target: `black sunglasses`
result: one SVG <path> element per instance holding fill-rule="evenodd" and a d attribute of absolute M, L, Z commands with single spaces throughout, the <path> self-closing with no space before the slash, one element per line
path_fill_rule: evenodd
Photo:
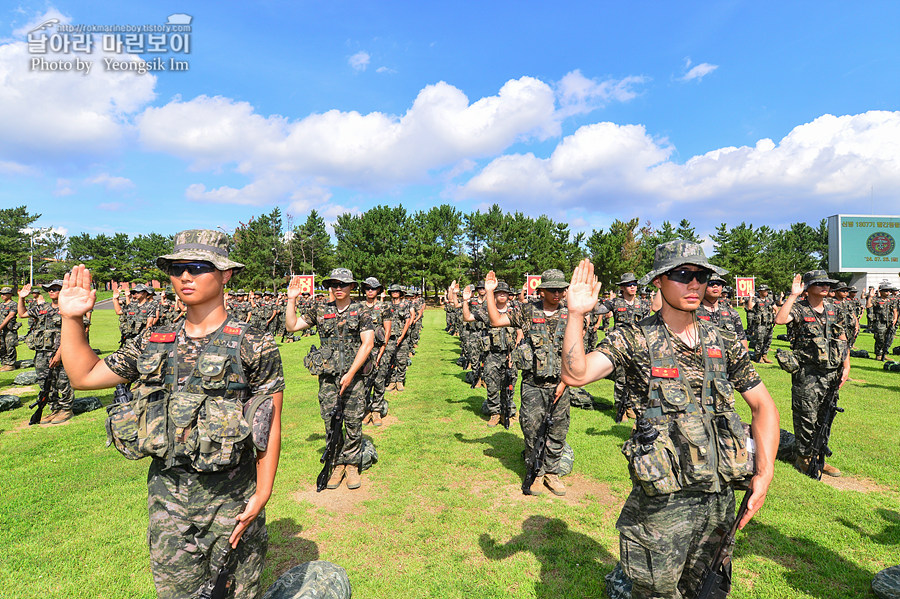
<path fill-rule="evenodd" d="M 327 285 L 326 284 L 326 288 L 331 289 L 336 289 L 341 288 L 352 287 L 353 283 L 332 282 Z"/>
<path fill-rule="evenodd" d="M 196 276 L 213 272 L 218 269 L 212 264 L 208 262 L 187 262 L 185 263 L 170 263 L 168 267 L 168 273 L 170 276 L 179 277 L 186 271 L 192 276 Z"/>
<path fill-rule="evenodd" d="M 711 272 L 707 270 L 701 270 L 695 271 L 684 268 L 669 270 L 665 275 L 672 281 L 683 284 L 688 284 L 692 279 L 696 279 L 699 284 L 706 284 L 711 276 Z"/>

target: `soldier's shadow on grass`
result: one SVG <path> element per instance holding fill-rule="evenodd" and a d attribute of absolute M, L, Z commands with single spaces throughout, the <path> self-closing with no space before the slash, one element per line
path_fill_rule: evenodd
<path fill-rule="evenodd" d="M 590 427 L 585 430 L 586 434 L 590 436 L 603 436 L 614 437 L 624 442 L 631 436 L 631 427 L 615 424 L 612 427 L 603 429 L 599 429 L 594 427 Z"/>
<path fill-rule="evenodd" d="M 446 401 L 451 404 L 464 404 L 463 409 L 471 412 L 481 417 L 482 413 L 481 407 L 486 398 L 479 395 L 471 395 L 465 398 L 448 398 Z"/>
<path fill-rule="evenodd" d="M 266 558 L 268 563 L 272 566 L 274 577 L 276 578 L 289 569 L 304 562 L 319 560 L 319 550 L 316 543 L 302 536 L 302 527 L 289 517 L 266 523 L 269 537 L 269 545 Z"/>
<path fill-rule="evenodd" d="M 600 597 L 605 586 L 602 573 L 611 569 L 618 560 L 595 540 L 587 535 L 571 531 L 562 519 L 533 515 L 522 523 L 523 532 L 502 544 L 487 534 L 479 536 L 479 544 L 485 556 L 492 560 L 503 560 L 523 551 L 533 553 L 541 565 L 540 578 L 535 584 L 535 597 L 539 599 L 557 599 L 561 597 Z"/>
<path fill-rule="evenodd" d="M 785 535 L 775 527 L 766 524 L 752 523 L 746 527 L 745 543 L 738 539 L 735 550 L 735 557 L 759 555 L 779 564 L 785 569 L 782 576 L 786 584 L 797 592 L 821 599 L 832 599 L 837 596 L 856 597 L 869 597 L 873 573 L 849 561 L 837 553 L 810 539 Z"/>
<path fill-rule="evenodd" d="M 877 543 L 884 545 L 895 545 L 900 544 L 900 513 L 895 511 L 882 508 L 878 508 L 877 511 L 887 523 L 884 529 L 880 533 L 873 534 L 862 529 L 859 525 L 844 518 L 839 518 L 838 521 L 845 526 L 856 531 L 862 536 L 866 537 Z"/>
<path fill-rule="evenodd" d="M 455 437 L 460 443 L 481 445 L 488 444 L 491 446 L 482 452 L 487 457 L 495 459 L 505 468 L 523 477 L 525 473 L 524 461 L 521 454 L 523 446 L 523 440 L 511 432 L 498 426 L 499 430 L 483 437 L 467 439 L 460 433 L 455 433 Z"/>

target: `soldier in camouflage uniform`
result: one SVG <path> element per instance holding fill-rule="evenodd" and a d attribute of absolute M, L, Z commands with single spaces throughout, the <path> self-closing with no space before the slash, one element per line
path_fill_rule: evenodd
<path fill-rule="evenodd" d="M 849 293 L 853 288 L 847 285 L 842 285 L 835 289 L 835 298 L 834 302 L 842 318 L 845 334 L 847 337 L 848 348 L 852 348 L 859 333 L 859 326 L 856 303 L 849 298 Z"/>
<path fill-rule="evenodd" d="M 854 316 L 856 327 L 854 331 L 849 331 L 850 335 L 848 342 L 851 349 L 855 349 L 855 343 L 860 331 L 861 323 L 861 317 L 865 311 L 865 301 L 861 298 L 857 297 L 859 291 L 854 287 L 849 287 L 849 293 L 848 302 L 851 310 Z"/>
<path fill-rule="evenodd" d="M 152 456 L 148 477 L 149 524 L 147 537 L 154 580 L 159 599 L 183 599 L 196 596 L 214 578 L 233 547 L 229 563 L 234 564 L 234 584 L 228 597 L 258 597 L 268 539 L 264 508 L 271 495 L 280 452 L 282 399 L 284 383 L 280 356 L 272 338 L 230 317 L 224 306 L 224 284 L 244 266 L 227 258 L 227 237 L 218 231 L 193 230 L 176 233 L 173 254 L 159 257 L 156 265 L 170 276 L 171 284 L 188 309 L 183 324 L 165 329 L 158 327 L 130 340 L 124 347 L 100 361 L 84 340 L 80 316 L 95 303 L 90 283 L 90 273 L 80 264 L 66 278 L 60 308 L 63 315 L 63 353 L 66 366 L 79 389 L 100 389 L 135 380 L 133 401 L 110 405 L 107 431 L 118 450 L 131 459 Z"/>
<path fill-rule="evenodd" d="M 334 301 L 308 306 L 297 314 L 295 309 L 296 299 L 300 294 L 300 278 L 295 276 L 288 287 L 288 305 L 286 315 L 286 327 L 289 332 L 300 330 L 316 323 L 322 345 L 317 358 L 312 350 L 308 362 L 312 373 L 318 375 L 320 412 L 325 423 L 326 433 L 331 432 L 331 413 L 341 397 L 344 404 L 344 423 L 346 432 L 341 453 L 335 460 L 335 466 L 327 485 L 328 489 L 337 489 L 346 475 L 348 490 L 361 487 L 362 435 L 362 424 L 365 408 L 365 385 L 366 365 L 373 347 L 375 334 L 370 313 L 363 304 L 351 301 L 351 291 L 357 285 L 350 270 L 336 267 L 323 283 L 335 297 Z"/>
<path fill-rule="evenodd" d="M 391 358 L 397 346 L 389 342 L 391 338 L 393 311 L 392 304 L 381 301 L 377 297 L 384 288 L 377 278 L 369 277 L 363 282 L 362 287 L 365 294 L 364 308 L 368 311 L 374 328 L 374 343 L 370 358 L 372 366 L 372 371 L 368 376 L 373 378 L 371 382 L 372 388 L 372 399 L 370 404 L 366 406 L 367 414 L 363 422 L 381 426 L 381 420 L 387 413 L 387 403 L 385 399 L 386 378 L 389 372 Z"/>
<path fill-rule="evenodd" d="M 36 304 L 26 311 L 24 300 L 31 290 L 31 284 L 26 284 L 18 294 L 17 314 L 20 318 L 29 317 L 34 324 L 33 344 L 35 351 L 35 369 L 40 387 L 49 377 L 51 381 L 50 390 L 50 403 L 51 411 L 41 419 L 40 424 L 60 424 L 72 418 L 74 414 L 72 408 L 74 400 L 74 393 L 65 369 L 61 361 L 60 344 L 61 319 L 57 302 L 63 281 L 55 280 L 48 284 L 42 285 L 43 289 L 48 292 L 51 302 Z"/>
<path fill-rule="evenodd" d="M 391 299 L 392 318 L 391 339 L 396 348 L 391 358 L 392 362 L 391 380 L 388 382 L 387 391 L 404 391 L 406 374 L 409 358 L 409 331 L 415 316 L 411 304 L 403 298 L 403 290 L 399 284 L 392 284 L 388 289 Z"/>
<path fill-rule="evenodd" d="M 696 313 L 697 318 L 710 323 L 732 333 L 744 347 L 748 350 L 748 343 L 739 314 L 726 300 L 722 299 L 725 282 L 720 274 L 714 273 L 708 281 L 704 297 Z"/>
<path fill-rule="evenodd" d="M 815 270 L 794 277 L 791 292 L 775 317 L 775 324 L 793 324 L 792 350 L 801 368 L 792 373 L 792 406 L 796 453 L 795 467 L 806 474 L 809 468 L 815 431 L 824 415 L 821 408 L 829 387 L 835 384 L 842 385 L 849 378 L 850 368 L 849 354 L 843 324 L 832 301 L 827 298 L 829 290 L 839 282 L 829 278 L 824 270 Z M 822 473 L 831 476 L 840 476 L 841 471 L 826 463 L 822 468 Z M 805 288 L 806 300 L 795 301 Z M 839 399 L 836 391 L 834 400 Z"/>
<path fill-rule="evenodd" d="M 770 364 L 771 360 L 767 355 L 771 344 L 774 325 L 775 304 L 767 285 L 763 284 L 758 287 L 759 296 L 747 298 L 746 307 L 748 313 L 753 312 L 754 327 L 751 331 L 755 354 L 755 361 Z"/>
<path fill-rule="evenodd" d="M 20 325 L 16 318 L 18 310 L 17 303 L 12 300 L 12 287 L 3 287 L 0 291 L 0 372 L 11 371 L 15 370 L 17 355 L 16 348 L 18 341 L 18 335 L 17 331 Z"/>
<path fill-rule="evenodd" d="M 505 314 L 499 312 L 494 293 L 499 282 L 492 270 L 486 277 L 486 305 L 492 327 L 513 327 L 522 330 L 523 340 L 515 350 L 514 361 L 522 373 L 520 422 L 525 442 L 526 467 L 530 467 L 539 428 L 547 413 L 552 410 L 552 426 L 548 429 L 544 463 L 529 490 L 530 495 L 540 495 L 545 487 L 558 496 L 566 495 L 566 487 L 559 478 L 560 462 L 570 421 L 570 400 L 566 385 L 560 378 L 560 359 L 563 335 L 568 314 L 567 308 L 561 303 L 568 284 L 562 272 L 555 268 L 543 272 L 537 289 L 541 299 L 521 305 Z"/>
<path fill-rule="evenodd" d="M 598 351 L 585 355 L 582 341 L 583 315 L 595 306 L 600 286 L 587 259 L 575 269 L 568 295 L 569 316 L 564 338 L 563 382 L 580 386 L 610 375 L 618 365 L 625 369 L 629 387 L 637 399 L 638 425 L 623 447 L 634 486 L 615 525 L 620 533 L 620 565 L 632 583 L 632 599 L 694 597 L 723 533 L 734 520 L 734 486 L 748 484 L 752 495 L 747 513 L 739 524 L 742 528 L 762 506 L 774 473 L 774 460 L 779 440 L 778 411 L 751 363 L 747 351 L 732 334 L 695 318 L 708 276 L 717 268 L 708 262 L 699 244 L 678 240 L 657 245 L 652 270 L 643 278 L 661 289 L 661 310 L 638 323 L 617 327 L 601 342 Z M 734 390 L 741 394 L 752 412 L 751 430 L 756 445 L 755 470 L 748 456 L 746 435 L 734 408 Z"/>
<path fill-rule="evenodd" d="M 129 295 L 129 285 L 123 282 L 120 286 L 128 301 L 124 307 L 120 303 L 120 289 L 115 289 L 113 293 L 113 306 L 116 313 L 120 318 L 120 329 L 121 333 L 120 346 L 129 340 L 139 336 L 146 330 L 155 326 L 159 318 L 159 306 L 151 296 L 152 290 L 144 284 L 135 284 Z"/>
<path fill-rule="evenodd" d="M 512 352 L 523 334 L 514 327 L 492 327 L 485 304 L 478 304 L 473 310 L 470 306 L 471 290 L 468 286 L 463 291 L 463 302 L 462 307 L 464 322 L 478 321 L 484 325 L 483 333 L 481 339 L 484 345 L 484 361 L 483 378 L 487 391 L 486 407 L 489 417 L 488 426 L 492 427 L 499 424 L 501 416 L 501 393 L 508 369 L 512 367 Z M 511 290 L 506 282 L 498 281 L 493 293 L 498 313 L 503 315 L 508 313 Z M 510 396 L 509 414 L 511 420 L 516 419 L 516 405 Z"/>
<path fill-rule="evenodd" d="M 877 298 L 872 290 L 868 295 L 866 304 L 867 310 L 872 311 L 869 320 L 869 329 L 873 334 L 875 342 L 874 346 L 875 360 L 884 361 L 892 343 L 897 326 L 898 318 L 898 311 L 897 302 L 890 296 L 894 289 L 889 282 L 885 281 L 879 285 Z"/>

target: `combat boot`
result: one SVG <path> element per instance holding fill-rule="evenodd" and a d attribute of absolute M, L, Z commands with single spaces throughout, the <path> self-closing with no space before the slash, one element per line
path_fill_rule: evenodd
<path fill-rule="evenodd" d="M 397 387 L 397 386 L 396 382 L 392 382 L 387 386 L 386 391 L 395 391 Z"/>
<path fill-rule="evenodd" d="M 493 414 L 488 421 L 487 425 L 490 427 L 493 427 L 498 425 L 500 421 L 500 415 L 498 414 Z"/>
<path fill-rule="evenodd" d="M 839 469 L 826 463 L 822 468 L 822 473 L 829 476 L 834 477 L 839 477 L 843 474 Z"/>
<path fill-rule="evenodd" d="M 546 474 L 544 477 L 544 483 L 551 491 L 555 496 L 566 496 L 566 489 L 564 485 L 557 474 Z"/>
<path fill-rule="evenodd" d="M 382 424 L 382 420 L 381 416 L 379 412 L 374 412 L 370 414 L 372 423 L 376 426 L 381 426 Z"/>
<path fill-rule="evenodd" d="M 56 410 L 42 417 L 39 424 L 50 424 L 53 419 L 60 413 L 60 410 Z"/>
<path fill-rule="evenodd" d="M 399 380 L 396 384 L 396 391 L 401 392 L 405 390 L 405 388 L 403 382 L 399 382 Z"/>
<path fill-rule="evenodd" d="M 363 425 L 372 423 L 373 417 L 373 413 L 369 412 L 365 417 L 362 422 Z"/>
<path fill-rule="evenodd" d="M 74 412 L 71 410 L 60 410 L 56 415 L 49 423 L 54 425 L 63 423 L 69 420 L 74 416 Z"/>
<path fill-rule="evenodd" d="M 543 494 L 543 476 L 537 476 L 532 484 L 529 488 L 529 495 L 539 496 Z"/>
<path fill-rule="evenodd" d="M 800 472 L 804 474 L 807 474 L 809 470 L 811 460 L 811 456 L 797 456 L 794 463 L 795 468 Z"/>
<path fill-rule="evenodd" d="M 337 489 L 340 485 L 345 475 L 346 471 L 346 466 L 343 464 L 339 464 L 334 467 L 332 474 L 327 483 L 326 487 L 329 489 Z"/>
<path fill-rule="evenodd" d="M 773 363 L 771 359 L 766 355 L 762 355 L 760 359 L 760 362 L 768 364 L 772 364 Z"/>
<path fill-rule="evenodd" d="M 0 372 L 7 372 L 15 370 L 15 367 L 11 365 L 3 365 L 1 366 L 0 367 Z"/>
<path fill-rule="evenodd" d="M 352 490 L 353 489 L 358 489 L 361 485 L 361 481 L 359 469 L 358 465 L 347 465 L 346 470 L 347 488 Z"/>

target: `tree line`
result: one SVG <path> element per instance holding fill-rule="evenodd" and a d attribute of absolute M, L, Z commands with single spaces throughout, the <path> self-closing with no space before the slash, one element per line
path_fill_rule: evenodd
<path fill-rule="evenodd" d="M 519 212 L 505 212 L 496 204 L 486 210 L 464 213 L 447 204 L 411 213 L 401 206 L 376 206 L 360 214 L 345 213 L 337 218 L 330 235 L 324 218 L 314 209 L 300 223 L 276 208 L 227 230 L 232 258 L 246 265 L 233 284 L 250 289 L 282 289 L 292 273 L 325 276 L 335 266 L 350 268 L 358 279 L 374 275 L 385 285 L 396 282 L 432 291 L 445 289 L 452 280 L 478 281 L 491 269 L 511 285 L 519 286 L 527 275 L 555 267 L 568 274 L 583 256 L 591 257 L 605 289 L 612 289 L 625 271 L 639 275 L 651 270 L 655 246 L 677 238 L 704 243 L 689 220 L 683 218 L 678 224 L 615 220 L 607 229 L 594 229 L 589 234 L 572 232 L 567 224 L 545 216 L 531 217 Z M 172 252 L 173 236 L 154 233 L 129 237 L 125 233 L 65 236 L 48 229 L 29 229 L 42 215 L 28 213 L 26 206 L 0 210 L 0 278 L 13 285 L 27 281 L 32 247 L 36 282 L 59 278 L 76 263 L 87 264 L 97 282 L 165 280 L 165 275 L 156 268 L 156 256 Z M 710 261 L 729 270 L 731 283 L 734 276 L 757 276 L 757 281 L 781 289 L 789 287 L 792 274 L 827 266 L 827 222 L 823 218 L 815 228 L 802 222 L 780 230 L 744 223 L 732 227 L 722 223 L 710 237 L 713 250 Z"/>

